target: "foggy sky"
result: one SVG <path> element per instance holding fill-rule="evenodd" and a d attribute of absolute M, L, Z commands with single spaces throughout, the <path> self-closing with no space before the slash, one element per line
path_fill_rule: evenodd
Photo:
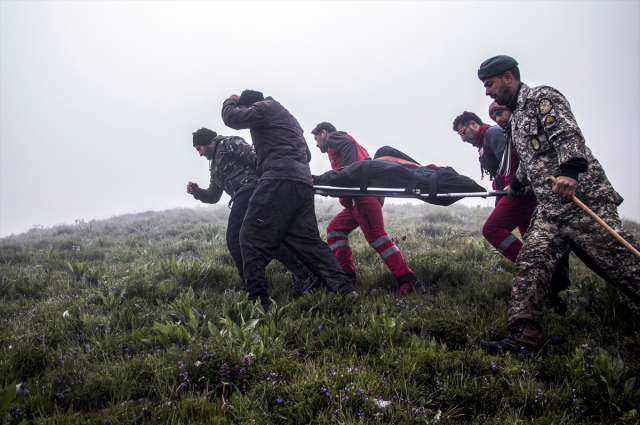
<path fill-rule="evenodd" d="M 619 209 L 620 216 L 640 220 L 640 2 L 392 2 L 317 3 L 179 2 L 32 2 L 0 1 L 0 236 L 23 232 L 36 225 L 50 226 L 149 210 L 196 206 L 200 203 L 185 193 L 188 180 L 208 186 L 208 164 L 192 147 L 191 132 L 205 126 L 225 135 L 238 134 L 250 142 L 249 132 L 225 128 L 220 115 L 223 100 L 250 87 L 280 101 L 300 122 L 313 155 L 311 166 L 314 175 L 330 169 L 329 159 L 316 148 L 310 130 L 324 120 L 349 133 L 372 154 L 383 145 L 395 146 L 420 162 L 451 166 L 490 189 L 490 181 L 481 179 L 476 150 L 461 141 L 451 128 L 453 119 L 467 109 L 493 125 L 486 112 L 490 101 L 475 73 L 481 62 L 499 53 L 513 56 L 519 63 L 523 81 L 531 86 L 548 85 L 557 88 L 568 98 L 588 145 L 625 201 Z M 492 200 L 463 200 L 466 205 L 492 205 Z"/>

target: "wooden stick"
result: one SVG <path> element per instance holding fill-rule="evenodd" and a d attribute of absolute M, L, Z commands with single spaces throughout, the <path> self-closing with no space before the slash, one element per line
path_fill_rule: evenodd
<path fill-rule="evenodd" d="M 640 252 L 631 245 L 623 238 L 613 229 L 608 225 L 596 214 L 582 202 L 574 196 L 572 196 L 572 201 L 575 203 L 586 212 L 601 225 L 613 236 L 638 258 L 640 259 Z M 555 177 L 551 177 L 551 179 L 555 185 L 557 181 Z"/>

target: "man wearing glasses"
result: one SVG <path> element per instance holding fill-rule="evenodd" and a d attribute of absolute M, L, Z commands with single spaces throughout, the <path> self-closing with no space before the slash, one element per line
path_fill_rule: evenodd
<path fill-rule="evenodd" d="M 454 120 L 454 129 L 464 142 L 469 143 L 478 149 L 482 175 L 489 175 L 494 190 L 505 190 L 512 180 L 518 168 L 520 160 L 504 131 L 508 125 L 511 112 L 505 107 L 493 102 L 489 108 L 489 116 L 495 121 L 503 124 L 499 126 L 488 126 L 476 114 L 466 111 Z M 523 244 L 512 232 L 517 228 L 523 238 L 528 228 L 534 211 L 538 203 L 529 186 L 521 196 L 510 198 L 502 196 L 496 198 L 495 207 L 481 230 L 483 236 L 499 252 L 514 263 Z M 562 303 L 557 294 L 570 287 L 569 256 L 568 252 L 557 263 L 551 279 L 551 288 L 552 304 L 559 307 Z M 594 271 L 599 272 L 595 267 Z"/>
<path fill-rule="evenodd" d="M 482 178 L 486 173 L 492 181 L 493 190 L 504 190 L 511 182 L 519 163 L 519 158 L 509 143 L 501 127 L 486 124 L 474 113 L 465 111 L 453 121 L 453 130 L 457 132 L 463 141 L 472 145 L 478 150 Z M 482 229 L 482 235 L 505 257 L 514 263 L 523 243 L 511 233 L 516 227 L 524 237 L 537 202 L 535 196 L 522 196 L 511 199 L 504 197 L 496 198 L 495 209 L 489 217 Z M 496 114 L 500 106 L 496 105 L 488 112 Z M 530 189 L 527 195 L 531 195 Z"/>

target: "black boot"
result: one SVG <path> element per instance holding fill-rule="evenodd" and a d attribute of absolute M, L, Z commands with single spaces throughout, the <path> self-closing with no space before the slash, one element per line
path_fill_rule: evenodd
<path fill-rule="evenodd" d="M 418 280 L 416 276 L 412 273 L 408 273 L 403 275 L 398 278 L 398 289 L 396 293 L 397 296 L 403 296 L 408 294 L 414 291 L 422 295 L 426 290 L 422 282 Z"/>
<path fill-rule="evenodd" d="M 528 357 L 534 354 L 538 348 L 538 341 L 540 333 L 540 324 L 524 319 L 510 327 L 511 334 L 501 341 L 486 341 L 482 340 L 480 343 L 481 348 L 491 354 L 502 353 L 506 351 L 510 351 Z"/>

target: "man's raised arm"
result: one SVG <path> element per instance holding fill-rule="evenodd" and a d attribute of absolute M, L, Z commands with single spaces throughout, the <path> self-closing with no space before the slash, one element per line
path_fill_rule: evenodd
<path fill-rule="evenodd" d="M 223 103 L 222 113 L 221 113 L 223 121 L 226 126 L 236 130 L 245 129 L 263 124 L 267 122 L 266 105 L 262 102 L 256 102 L 251 106 L 246 108 L 238 107 L 238 95 L 233 95 Z"/>

